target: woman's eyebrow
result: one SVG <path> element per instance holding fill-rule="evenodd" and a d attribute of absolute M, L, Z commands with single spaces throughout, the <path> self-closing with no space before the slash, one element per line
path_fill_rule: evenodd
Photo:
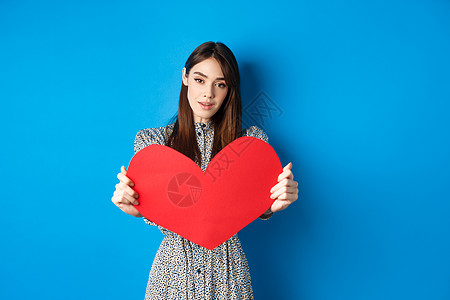
<path fill-rule="evenodd" d="M 200 72 L 196 71 L 196 72 L 193 73 L 196 74 L 197 74 L 202 76 L 206 78 L 207 78 L 209 77 L 204 74 Z M 222 77 L 218 78 L 220 77 L 216 78 L 216 80 L 224 80 L 226 79 Z"/>

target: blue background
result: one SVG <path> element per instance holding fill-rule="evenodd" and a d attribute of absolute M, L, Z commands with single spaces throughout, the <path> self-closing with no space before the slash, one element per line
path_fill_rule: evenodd
<path fill-rule="evenodd" d="M 164 126 L 177 109 L 182 69 L 189 54 L 201 43 L 212 40 L 224 42 L 235 54 L 241 71 L 243 103 L 247 108 L 253 100 L 262 104 L 261 95 L 276 103 L 279 113 L 264 111 L 260 126 L 265 129 L 284 166 L 292 160 L 294 177 L 299 183 L 299 200 L 267 221 L 257 220 L 241 231 L 239 235 L 249 262 L 256 299 L 450 299 L 450 147 L 449 143 L 450 75 L 450 3 L 446 1 L 324 1 L 213 2 L 87 1 L 66 2 L 0 1 L 0 72 L 2 185 L 0 219 L 1 232 L 0 263 L 0 299 L 143 299 L 151 264 L 163 235 L 158 229 L 124 213 L 110 201 L 121 165 L 127 166 L 133 154 L 134 136 L 141 128 Z"/>

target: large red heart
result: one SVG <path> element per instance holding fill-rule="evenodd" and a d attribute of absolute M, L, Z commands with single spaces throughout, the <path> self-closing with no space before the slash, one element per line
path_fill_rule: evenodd
<path fill-rule="evenodd" d="M 227 240 L 270 208 L 274 200 L 270 198 L 270 190 L 277 182 L 278 175 L 282 172 L 282 167 L 279 159 L 274 149 L 266 142 L 254 137 L 245 136 L 238 138 L 229 144 L 213 157 L 204 173 L 192 159 L 167 146 L 155 144 L 149 145 L 135 154 L 129 164 L 127 175 L 135 184 L 134 189 L 139 195 L 140 204 L 135 207 L 143 216 L 161 226 L 178 234 L 196 244 L 212 250 Z"/>

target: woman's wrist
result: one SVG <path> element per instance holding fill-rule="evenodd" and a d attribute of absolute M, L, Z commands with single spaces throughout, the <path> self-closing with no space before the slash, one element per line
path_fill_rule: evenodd
<path fill-rule="evenodd" d="M 270 218 L 273 214 L 272 210 L 271 209 L 270 207 L 266 212 L 263 213 L 263 215 L 261 215 L 261 218 L 266 219 Z"/>

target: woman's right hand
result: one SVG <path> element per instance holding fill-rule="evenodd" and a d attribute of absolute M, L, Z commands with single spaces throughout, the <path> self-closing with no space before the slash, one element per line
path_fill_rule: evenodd
<path fill-rule="evenodd" d="M 121 172 L 116 176 L 120 181 L 115 187 L 116 189 L 111 200 L 117 206 L 124 212 L 130 215 L 137 217 L 143 217 L 139 212 L 133 205 L 140 205 L 137 199 L 139 196 L 132 188 L 135 184 L 126 176 L 127 172 L 124 166 L 121 166 Z"/>

